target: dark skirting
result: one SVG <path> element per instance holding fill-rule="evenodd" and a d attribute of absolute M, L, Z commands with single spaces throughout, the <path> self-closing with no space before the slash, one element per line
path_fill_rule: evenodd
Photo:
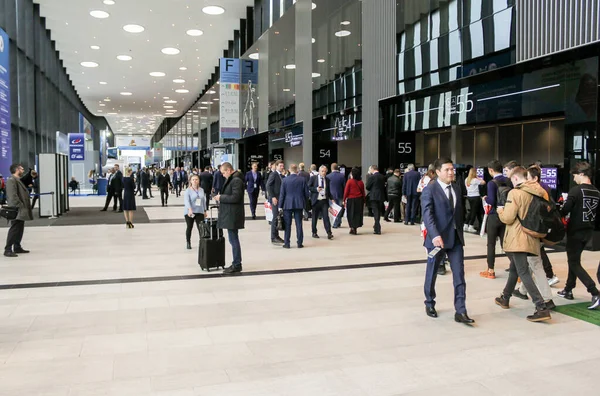
<path fill-rule="evenodd" d="M 352 198 L 347 200 L 346 204 L 347 218 L 350 228 L 359 228 L 363 226 L 364 206 L 364 198 Z"/>
<path fill-rule="evenodd" d="M 123 180 L 124 191 L 123 204 L 122 209 L 125 211 L 136 211 L 135 190 L 136 187 L 133 178 L 129 177 L 124 177 Z"/>

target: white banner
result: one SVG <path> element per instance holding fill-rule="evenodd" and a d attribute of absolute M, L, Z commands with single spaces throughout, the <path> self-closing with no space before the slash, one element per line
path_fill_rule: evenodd
<path fill-rule="evenodd" d="M 152 140 L 148 137 L 121 136 L 115 136 L 115 143 L 118 149 L 123 150 L 149 150 L 151 147 L 150 142 Z"/>

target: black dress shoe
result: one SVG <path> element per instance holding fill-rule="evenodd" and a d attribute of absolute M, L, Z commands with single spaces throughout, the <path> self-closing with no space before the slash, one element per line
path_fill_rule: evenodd
<path fill-rule="evenodd" d="M 242 266 L 233 266 L 233 265 L 224 269 L 223 274 L 227 275 L 232 274 L 238 273 L 242 272 Z"/>
<path fill-rule="evenodd" d="M 186 249 L 190 250 L 192 249 L 191 242 L 187 242 Z"/>
<path fill-rule="evenodd" d="M 391 220 L 387 218 L 384 218 L 384 221 L 387 222 L 391 222 Z"/>
<path fill-rule="evenodd" d="M 106 209 L 102 209 L 99 211 L 105 212 L 108 210 Z"/>
<path fill-rule="evenodd" d="M 447 270 L 446 269 L 446 265 L 442 263 L 439 267 L 437 273 L 439 275 L 446 275 Z"/>
<path fill-rule="evenodd" d="M 272 242 L 272 244 L 277 245 L 285 244 L 284 243 L 284 241 L 279 239 L 273 239 Z"/>
<path fill-rule="evenodd" d="M 375 230 L 374 235 L 381 235 L 382 234 L 381 231 L 376 231 Z"/>
<path fill-rule="evenodd" d="M 298 244 L 297 246 L 299 249 L 304 248 L 304 245 L 302 244 Z"/>
<path fill-rule="evenodd" d="M 4 254 L 5 257 L 17 257 L 19 256 L 15 253 L 11 251 L 5 251 Z"/>
<path fill-rule="evenodd" d="M 331 240 L 334 238 L 333 234 L 331 233 L 329 234 L 328 235 L 328 239 Z"/>
<path fill-rule="evenodd" d="M 455 313 L 455 321 L 459 323 L 468 324 L 472 324 L 476 322 L 472 319 L 468 317 L 467 313 L 461 313 L 463 314 Z"/>
<path fill-rule="evenodd" d="M 290 249 L 290 246 L 288 245 L 283 244 L 285 245 L 281 246 L 285 249 Z"/>
<path fill-rule="evenodd" d="M 438 316 L 437 312 L 434 307 L 426 307 L 426 314 L 430 317 L 435 318 L 439 317 Z"/>
<path fill-rule="evenodd" d="M 312 238 L 319 239 L 320 239 L 319 235 L 315 233 L 313 233 L 312 236 Z"/>
<path fill-rule="evenodd" d="M 31 252 L 22 248 L 15 248 L 14 251 L 14 253 L 19 254 L 26 254 Z"/>

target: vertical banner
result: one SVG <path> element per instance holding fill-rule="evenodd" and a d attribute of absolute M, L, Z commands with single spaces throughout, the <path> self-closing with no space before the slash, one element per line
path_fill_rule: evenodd
<path fill-rule="evenodd" d="M 245 60 L 245 59 L 241 61 L 241 104 L 242 124 L 242 137 L 252 136 L 258 134 L 258 101 L 257 97 L 258 93 L 258 60 Z"/>
<path fill-rule="evenodd" d="M 231 58 L 220 58 L 220 139 L 239 139 L 241 135 L 240 128 L 240 60 Z"/>
<path fill-rule="evenodd" d="M 12 147 L 11 124 L 10 97 L 10 72 L 9 67 L 10 63 L 9 52 L 9 39 L 7 34 L 4 30 L 0 29 L 0 171 L 6 179 L 10 174 L 10 166 L 12 162 Z"/>
<path fill-rule="evenodd" d="M 69 159 L 72 161 L 85 161 L 85 133 L 70 133 L 69 136 Z"/>
<path fill-rule="evenodd" d="M 153 154 L 155 163 L 156 162 L 162 162 L 163 160 L 163 147 L 162 143 L 154 143 Z"/>

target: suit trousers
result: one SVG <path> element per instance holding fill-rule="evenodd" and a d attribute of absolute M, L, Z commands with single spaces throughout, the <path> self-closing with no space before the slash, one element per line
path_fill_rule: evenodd
<path fill-rule="evenodd" d="M 122 191 L 118 191 L 120 192 L 115 192 L 115 199 L 113 207 L 113 210 L 116 210 L 117 204 L 117 200 L 119 204 L 118 206 L 120 211 L 122 211 Z"/>
<path fill-rule="evenodd" d="M 405 216 L 404 220 L 405 224 L 409 223 L 413 223 L 414 224 L 417 212 L 417 208 L 419 196 L 417 195 L 407 195 L 407 202 L 405 207 L 406 211 L 405 212 Z"/>
<path fill-rule="evenodd" d="M 251 213 L 253 217 L 256 216 L 256 210 L 260 191 L 259 189 L 255 189 L 252 193 L 248 192 L 248 193 L 250 204 Z"/>
<path fill-rule="evenodd" d="M 527 261 L 529 266 L 529 270 L 533 277 L 534 282 L 540 293 L 545 302 L 552 300 L 552 292 L 547 280 L 546 277 L 542 262 L 542 258 L 539 256 L 528 256 Z M 527 290 L 524 283 L 522 281 L 519 290 L 521 293 L 526 294 Z"/>
<path fill-rule="evenodd" d="M 107 210 L 110 204 L 111 200 L 115 199 L 113 211 L 114 210 L 116 210 L 116 202 L 115 193 L 111 190 L 112 191 L 107 191 L 106 199 L 104 208 L 103 209 L 103 210 Z"/>
<path fill-rule="evenodd" d="M 291 228 L 292 216 L 296 226 L 297 242 L 298 246 L 303 244 L 303 209 L 291 209 L 289 210 L 284 210 L 284 221 L 285 225 L 284 244 L 288 247 L 290 244 L 291 232 Z"/>
<path fill-rule="evenodd" d="M 393 210 L 394 212 L 394 222 L 399 222 L 401 216 L 400 209 L 401 197 L 396 195 L 389 195 L 388 198 L 389 199 L 388 203 L 388 207 L 384 215 L 384 219 L 388 219 L 391 211 Z"/>
<path fill-rule="evenodd" d="M 7 240 L 5 248 L 5 252 L 13 251 L 13 247 L 17 249 L 21 248 L 21 243 L 24 233 L 25 221 L 21 220 L 11 220 L 11 225 L 7 235 Z"/>
<path fill-rule="evenodd" d="M 377 201 L 371 200 L 370 202 L 370 206 L 372 210 L 374 219 L 374 232 L 380 233 L 381 231 L 381 226 L 380 222 L 381 218 L 381 209 L 382 203 L 381 201 Z"/>
<path fill-rule="evenodd" d="M 317 223 L 321 215 L 324 225 L 327 235 L 331 234 L 331 226 L 329 217 L 328 213 L 329 205 L 327 198 L 322 200 L 319 200 L 313 205 L 312 210 L 312 233 L 317 235 Z"/>
<path fill-rule="evenodd" d="M 579 279 L 584 285 L 589 293 L 593 295 L 598 295 L 599 293 L 594 281 L 584 268 L 581 265 L 581 255 L 591 236 L 591 232 L 586 234 L 584 231 L 583 235 L 578 235 L 578 238 L 567 234 L 567 239 L 566 248 L 569 272 L 568 270 L 568 277 L 565 286 L 565 290 L 571 291 L 575 288 L 577 279 Z"/>
<path fill-rule="evenodd" d="M 511 259 L 509 275 L 506 285 L 503 291 L 503 295 L 506 300 L 510 299 L 515 288 L 519 277 L 523 283 L 537 309 L 541 310 L 545 309 L 545 302 L 531 275 L 528 260 L 528 253 L 518 252 L 507 252 L 507 254 Z"/>
<path fill-rule="evenodd" d="M 278 221 L 278 217 L 279 209 L 278 205 L 277 205 L 272 202 L 271 201 L 272 206 L 273 220 L 272 218 L 271 225 L 271 241 L 275 241 L 275 240 L 280 238 L 279 233 L 277 229 Z"/>
<path fill-rule="evenodd" d="M 164 189 L 161 189 L 160 193 L 161 195 L 161 201 L 162 205 L 164 205 L 168 204 L 168 200 L 169 194 L 168 187 Z"/>
<path fill-rule="evenodd" d="M 458 241 L 458 235 L 456 235 L 456 244 L 450 249 L 444 249 L 437 254 L 434 258 L 428 258 L 427 263 L 424 290 L 426 299 L 424 304 L 428 307 L 435 307 L 435 300 L 436 296 L 435 287 L 438 270 L 445 256 L 449 259 L 453 278 L 454 294 L 454 304 L 456 313 L 466 313 L 466 284 L 464 272 L 464 248 Z M 429 254 L 432 249 L 427 249 Z"/>
<path fill-rule="evenodd" d="M 494 213 L 495 214 L 489 214 L 488 216 L 486 228 L 487 234 L 487 263 L 489 269 L 494 270 L 495 266 L 496 250 L 496 241 L 499 236 L 501 246 L 503 246 L 505 230 L 505 225 L 499 220 L 498 214 Z"/>

